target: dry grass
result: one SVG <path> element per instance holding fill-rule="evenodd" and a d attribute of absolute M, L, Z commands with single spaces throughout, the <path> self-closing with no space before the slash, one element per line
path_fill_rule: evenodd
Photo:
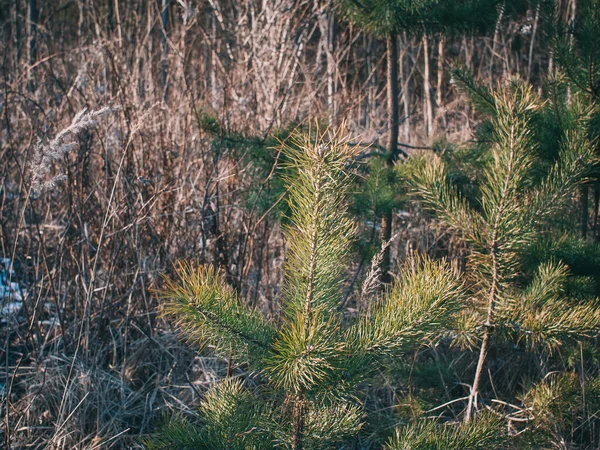
<path fill-rule="evenodd" d="M 210 357 L 198 357 L 171 334 L 166 334 L 156 339 L 144 339 L 131 343 L 131 356 L 119 371 L 110 365 L 105 368 L 76 361 L 62 355 L 48 356 L 35 365 L 18 367 L 18 380 L 13 387 L 13 392 L 20 400 L 10 404 L 13 418 L 12 445 L 16 448 L 49 449 L 78 449 L 135 447 L 138 435 L 150 432 L 165 411 L 182 411 L 187 414 L 193 414 L 203 392 L 225 374 L 226 367 L 222 362 Z"/>

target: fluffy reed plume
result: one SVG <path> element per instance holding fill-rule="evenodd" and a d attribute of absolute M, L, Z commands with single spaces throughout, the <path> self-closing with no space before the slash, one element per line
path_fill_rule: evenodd
<path fill-rule="evenodd" d="M 39 194 L 54 189 L 56 185 L 66 179 L 66 174 L 59 174 L 51 176 L 53 162 L 61 160 L 67 154 L 77 146 L 75 138 L 83 132 L 98 126 L 99 119 L 117 110 L 118 108 L 105 107 L 96 111 L 89 111 L 85 108 L 76 114 L 69 126 L 58 133 L 52 141 L 46 146 L 40 141 L 37 146 L 35 154 L 35 158 L 32 167 L 32 189 L 34 193 Z"/>

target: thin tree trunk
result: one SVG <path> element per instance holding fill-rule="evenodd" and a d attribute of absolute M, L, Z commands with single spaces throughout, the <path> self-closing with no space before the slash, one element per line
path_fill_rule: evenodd
<path fill-rule="evenodd" d="M 392 169 L 399 156 L 398 148 L 399 126 L 399 108 L 398 99 L 399 95 L 398 82 L 398 39 L 396 35 L 388 35 L 386 40 L 387 50 L 387 96 L 388 118 L 388 145 L 389 155 L 387 161 L 387 166 Z M 383 254 L 381 265 L 381 282 L 386 283 L 391 282 L 391 276 L 390 272 L 391 262 L 391 257 L 390 246 L 387 246 Z M 391 239 L 393 215 L 391 209 L 382 216 L 381 233 L 381 238 L 382 242 L 387 242 Z"/>
<path fill-rule="evenodd" d="M 594 216 L 593 227 L 594 239 L 596 242 L 600 242 L 600 225 L 599 221 L 600 203 L 600 186 L 597 182 L 594 187 Z"/>
<path fill-rule="evenodd" d="M 499 7 L 501 8 L 498 17 L 495 28 L 492 45 L 492 54 L 490 59 L 489 70 L 490 84 L 494 83 L 493 82 L 493 76 L 495 59 L 497 54 L 497 47 L 500 30 L 500 26 L 504 16 L 505 5 L 504 3 Z"/>
<path fill-rule="evenodd" d="M 583 240 L 586 240 L 588 232 L 589 208 L 589 199 L 588 201 L 589 193 L 589 185 L 583 185 L 580 190 L 581 219 L 581 235 Z"/>
<path fill-rule="evenodd" d="M 497 262 L 497 231 L 495 231 L 492 244 L 492 250 L 491 254 L 492 260 L 492 283 L 488 298 L 488 304 L 486 320 L 484 324 L 485 329 L 473 383 L 471 387 L 465 420 L 465 422 L 469 422 L 472 418 L 473 412 L 477 405 L 479 389 L 483 367 L 487 354 L 493 324 L 495 303 L 499 277 Z"/>
<path fill-rule="evenodd" d="M 302 399 L 298 394 L 294 401 L 292 416 L 293 416 L 293 427 L 294 427 L 291 446 L 292 446 L 292 450 L 302 450 L 303 446 L 302 439 L 303 441 L 304 423 L 305 410 L 304 403 Z"/>
<path fill-rule="evenodd" d="M 217 83 L 217 62 L 216 60 L 218 56 L 216 52 L 213 47 L 211 53 L 210 76 L 211 96 L 213 109 L 215 112 L 219 112 L 219 95 Z M 210 22 L 212 35 L 212 39 L 210 45 L 214 47 L 217 40 L 217 31 L 216 18 L 211 17 Z"/>
<path fill-rule="evenodd" d="M 370 111 L 375 110 L 376 86 L 376 73 L 372 73 L 373 69 L 372 57 L 373 49 L 373 40 L 370 36 L 365 34 L 364 41 L 364 45 L 366 50 L 366 76 L 368 80 L 367 95 L 366 97 L 363 118 L 363 125 L 366 129 L 370 127 Z"/>
<path fill-rule="evenodd" d="M 120 15 L 119 0 L 114 0 L 114 17 L 117 33 L 118 40 L 119 44 L 119 48 L 123 48 L 122 32 Z"/>
<path fill-rule="evenodd" d="M 28 41 L 29 51 L 29 64 L 32 65 L 34 64 L 37 57 L 37 41 L 36 36 L 38 20 L 39 20 L 36 0 L 29 0 L 29 37 Z"/>
<path fill-rule="evenodd" d="M 471 389 L 465 418 L 465 422 L 469 422 L 473 414 L 473 409 L 477 407 L 477 402 L 481 377 L 488 350 L 489 343 L 494 323 L 494 317 L 497 292 L 499 288 L 500 276 L 498 261 L 500 243 L 498 237 L 501 226 L 501 220 L 504 214 L 507 203 L 512 199 L 508 196 L 509 188 L 513 176 L 512 171 L 514 167 L 514 149 L 511 149 L 511 154 L 509 164 L 510 170 L 505 181 L 500 197 L 500 201 L 496 210 L 490 245 L 491 269 L 491 284 L 488 296 L 487 314 L 484 326 L 485 329 L 473 383 Z"/>
<path fill-rule="evenodd" d="M 28 57 L 27 80 L 27 87 L 30 92 L 34 92 L 36 88 L 36 83 L 34 74 L 35 70 L 32 68 L 35 63 L 37 56 L 37 30 L 39 15 L 36 0 L 29 0 L 28 5 L 28 16 L 29 26 L 26 28 L 28 33 L 27 40 L 28 52 L 27 59 Z"/>
<path fill-rule="evenodd" d="M 19 79 L 20 65 L 20 37 L 19 16 L 19 0 L 13 0 L 12 5 L 11 13 L 12 33 L 12 39 L 14 47 L 14 71 L 15 79 Z"/>
<path fill-rule="evenodd" d="M 168 12 L 169 0 L 162 0 L 161 13 L 161 22 L 162 26 L 161 33 L 161 44 L 162 48 L 161 63 L 161 83 L 163 90 L 164 100 L 166 100 L 168 93 L 167 80 L 168 58 L 168 47 L 166 34 L 167 30 L 168 20 Z"/>
<path fill-rule="evenodd" d="M 439 41 L 438 48 L 437 76 L 436 96 L 436 100 L 437 108 L 443 108 L 443 90 L 444 71 L 445 51 L 445 38 L 441 37 Z"/>
<path fill-rule="evenodd" d="M 402 67 L 403 65 L 403 97 L 402 95 L 404 111 L 404 138 L 405 142 L 410 143 L 411 141 L 411 121 L 410 117 L 411 101 L 411 84 L 412 58 L 411 43 L 405 32 L 403 38 L 405 46 L 404 57 Z"/>
<path fill-rule="evenodd" d="M 329 123 L 333 125 L 335 121 L 336 114 L 335 95 L 335 74 L 334 41 L 335 32 L 334 25 L 334 18 L 332 13 L 324 6 L 319 9 L 318 19 L 319 29 L 321 33 L 321 38 L 325 49 L 326 59 L 327 87 L 327 104 L 329 119 Z"/>
<path fill-rule="evenodd" d="M 423 36 L 424 63 L 423 84 L 424 116 L 424 120 L 426 136 L 430 138 L 432 134 L 433 122 L 433 117 L 431 93 L 430 72 L 428 37 L 426 33 Z"/>
<path fill-rule="evenodd" d="M 536 35 L 538 26 L 540 11 L 540 4 L 538 4 L 536 8 L 535 16 L 533 25 L 532 30 L 531 40 L 530 42 L 528 60 L 527 79 L 528 83 L 530 81 L 533 65 L 533 55 L 535 40 Z"/>
<path fill-rule="evenodd" d="M 570 0 L 568 4 L 568 22 L 569 26 L 573 25 L 576 17 L 576 0 Z M 571 105 L 571 88 L 570 84 L 567 84 L 567 104 Z M 573 35 L 570 35 L 569 40 L 569 49 L 571 49 L 573 44 Z M 587 199 L 586 201 L 586 209 L 587 207 Z M 587 210 L 583 212 L 587 214 Z M 586 227 L 587 229 L 587 222 Z M 587 187 L 586 190 L 587 193 Z"/>

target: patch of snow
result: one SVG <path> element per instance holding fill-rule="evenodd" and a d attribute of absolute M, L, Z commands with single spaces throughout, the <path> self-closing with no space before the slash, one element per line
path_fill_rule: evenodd
<path fill-rule="evenodd" d="M 23 306 L 23 292 L 18 282 L 11 281 L 15 275 L 12 262 L 10 259 L 2 257 L 0 260 L 0 318 L 4 319 L 4 318 L 18 314 L 21 310 Z"/>
<path fill-rule="evenodd" d="M 0 317 L 7 317 L 12 315 L 16 315 L 21 309 L 23 305 L 23 303 L 19 301 L 15 302 L 10 302 L 0 308 Z"/>

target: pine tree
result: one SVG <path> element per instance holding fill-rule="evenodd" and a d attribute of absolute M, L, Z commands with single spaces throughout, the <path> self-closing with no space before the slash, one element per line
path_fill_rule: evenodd
<path fill-rule="evenodd" d="M 346 19 L 378 37 L 385 39 L 387 67 L 388 151 L 386 162 L 390 171 L 402 154 L 398 144 L 400 122 L 399 109 L 399 95 L 398 76 L 399 72 L 398 49 L 398 36 L 403 32 L 412 35 L 419 35 L 423 33 L 458 33 L 476 30 L 483 32 L 495 23 L 502 3 L 500 0 L 340 0 L 342 14 Z M 385 244 L 392 238 L 392 211 L 388 210 L 381 218 L 381 239 Z M 384 252 L 381 265 L 381 280 L 387 284 L 391 280 L 390 267 L 391 259 L 389 245 Z M 405 110 L 406 115 L 411 114 Z"/>
<path fill-rule="evenodd" d="M 531 87 L 514 78 L 497 91 L 479 87 L 464 72 L 456 71 L 455 76 L 470 93 L 475 103 L 490 116 L 491 147 L 481 156 L 478 186 L 467 195 L 450 182 L 446 165 L 438 155 L 415 157 L 405 170 L 414 194 L 443 225 L 455 232 L 472 248 L 465 275 L 469 282 L 471 297 L 461 317 L 458 338 L 469 345 L 479 345 L 479 353 L 465 417 L 466 424 L 472 419 L 477 408 L 484 366 L 493 339 L 510 339 L 525 346 L 528 350 L 552 349 L 573 339 L 597 336 L 600 329 L 600 305 L 597 300 L 572 298 L 567 292 L 568 266 L 556 259 L 541 261 L 527 283 L 526 260 L 538 250 L 541 242 L 557 240 L 555 220 L 564 212 L 576 188 L 587 180 L 594 162 L 594 142 L 590 140 L 587 132 L 592 110 L 573 99 L 571 114 L 576 117 L 560 135 L 560 149 L 552 162 L 543 161 L 539 152 L 539 131 L 535 126 L 544 109 L 550 106 L 535 95 Z"/>
<path fill-rule="evenodd" d="M 596 107 L 600 94 L 600 49 L 598 43 L 600 36 L 600 0 L 579 0 L 577 4 L 577 15 L 573 23 L 565 23 L 557 17 L 552 23 L 553 49 L 560 72 L 555 80 L 567 90 L 566 102 L 571 102 L 571 94 L 580 96 L 580 100 L 593 108 L 593 116 L 589 122 L 588 133 L 595 138 L 600 137 L 600 114 Z M 581 214 L 581 235 L 585 240 L 588 236 L 589 222 L 589 191 L 592 186 L 594 190 L 593 240 L 600 241 L 600 219 L 599 215 L 600 195 L 600 171 L 596 171 L 594 180 L 581 186 L 580 194 Z M 600 156 L 600 149 L 596 148 L 596 154 Z"/>
<path fill-rule="evenodd" d="M 233 449 L 289 448 L 294 450 L 327 448 L 357 434 L 365 420 L 366 413 L 357 397 L 358 392 L 389 357 L 400 355 L 417 344 L 427 343 L 443 330 L 462 299 L 462 286 L 454 266 L 415 256 L 404 268 L 390 290 L 382 296 L 376 296 L 372 287 L 376 274 L 369 276 L 362 292 L 371 296 L 369 311 L 352 321 L 344 319 L 341 309 L 341 289 L 354 235 L 354 225 L 347 213 L 346 197 L 351 178 L 349 170 L 358 150 L 346 142 L 341 133 L 315 129 L 310 135 L 295 134 L 282 148 L 288 158 L 286 181 L 289 192 L 290 222 L 286 229 L 288 247 L 280 318 L 268 320 L 259 312 L 242 303 L 214 269 L 182 262 L 175 278 L 166 280 L 162 296 L 167 299 L 166 310 L 191 342 L 212 344 L 220 356 L 231 359 L 249 375 L 227 380 L 209 391 L 201 407 L 201 425 L 193 425 L 175 417 L 147 442 L 150 448 L 186 449 L 190 448 Z"/>

